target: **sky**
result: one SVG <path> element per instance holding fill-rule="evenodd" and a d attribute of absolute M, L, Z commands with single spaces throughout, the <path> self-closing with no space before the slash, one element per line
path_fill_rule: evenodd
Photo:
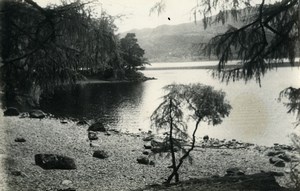
<path fill-rule="evenodd" d="M 111 15 L 125 15 L 122 20 L 117 20 L 115 23 L 119 29 L 118 32 L 124 32 L 133 29 L 149 28 L 153 28 L 163 24 L 174 25 L 193 21 L 193 18 L 191 14 L 191 9 L 196 6 L 198 0 L 166 0 L 166 7 L 164 12 L 158 16 L 156 12 L 149 15 L 151 7 L 153 7 L 155 3 L 161 0 L 99 0 L 94 6 L 95 11 L 101 13 L 101 8 Z M 60 4 L 60 0 L 33 0 L 38 4 L 43 7 L 50 3 L 53 4 Z M 170 20 L 167 20 L 169 16 Z"/>

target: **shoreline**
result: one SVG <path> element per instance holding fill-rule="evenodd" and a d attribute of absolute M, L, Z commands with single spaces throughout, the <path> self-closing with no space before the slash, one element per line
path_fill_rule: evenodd
<path fill-rule="evenodd" d="M 1 142 L 1 156 L 2 172 L 7 176 L 5 181 L 8 190 L 31 190 L 35 188 L 38 190 L 52 190 L 63 189 L 70 187 L 79 190 L 128 190 L 143 189 L 146 185 L 157 184 L 161 184 L 171 171 L 168 167 L 171 160 L 164 157 L 150 156 L 151 160 L 155 161 L 155 166 L 138 164 L 136 160 L 142 153 L 146 149 L 142 146 L 146 143 L 142 139 L 149 135 L 145 132 L 137 134 L 110 132 L 110 136 L 103 133 L 98 133 L 99 140 L 93 141 L 99 147 L 90 147 L 87 135 L 87 125 L 77 127 L 76 122 L 68 120 L 64 123 L 60 120 L 51 118 L 39 119 L 12 117 L 3 117 L 1 113 L 1 137 L 5 138 Z M 215 175 L 224 176 L 227 168 L 238 167 L 247 174 L 272 171 L 285 173 L 283 177 L 275 177 L 281 186 L 286 186 L 289 174 L 287 172 L 289 165 L 284 168 L 275 167 L 269 163 L 269 159 L 265 154 L 272 148 L 251 146 L 246 148 L 237 149 L 219 148 L 203 148 L 197 147 L 192 153 L 195 162 L 190 166 L 186 160 L 180 172 L 181 180 L 188 180 L 192 178 L 210 177 Z M 76 159 L 77 170 L 45 170 L 34 164 L 34 154 L 44 153 L 61 154 Z M 103 160 L 92 157 L 93 151 L 98 149 L 105 150 L 110 154 L 108 158 Z M 14 141 L 16 137 L 22 137 L 27 140 L 23 143 L 18 143 Z M 72 182 L 68 185 L 63 184 L 64 179 Z M 20 177 L 12 174 L 16 171 L 20 171 Z"/>

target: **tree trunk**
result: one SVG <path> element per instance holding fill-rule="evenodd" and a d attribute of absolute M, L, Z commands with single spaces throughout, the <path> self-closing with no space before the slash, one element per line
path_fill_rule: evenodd
<path fill-rule="evenodd" d="M 173 170 L 172 175 L 174 172 L 175 178 L 175 182 L 178 182 L 179 180 L 179 176 L 177 171 L 176 170 L 176 161 L 174 149 L 173 136 L 173 125 L 172 108 L 172 99 L 170 99 L 169 109 L 170 109 L 169 115 L 170 119 L 170 134 L 169 138 L 171 154 L 172 158 L 172 166 Z M 168 178 L 167 183 L 168 185 L 171 181 L 173 177 L 169 180 Z"/>
<path fill-rule="evenodd" d="M 179 163 L 173 171 L 171 175 L 168 177 L 167 182 L 167 183 L 171 183 L 170 182 L 175 175 L 178 174 L 178 171 L 181 166 L 183 163 L 184 159 L 188 157 L 191 151 L 194 149 L 195 145 L 195 135 L 197 131 L 199 124 L 201 120 L 201 118 L 199 118 L 196 123 L 196 124 L 192 137 L 192 144 L 190 149 L 180 158 Z"/>

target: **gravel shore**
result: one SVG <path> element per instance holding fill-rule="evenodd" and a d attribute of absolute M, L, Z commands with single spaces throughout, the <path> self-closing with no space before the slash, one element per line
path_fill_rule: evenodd
<path fill-rule="evenodd" d="M 78 126 L 74 121 L 68 121 L 62 124 L 60 120 L 47 118 L 43 119 L 37 119 L 13 117 L 4 117 L 1 113 L 0 120 L 0 136 L 1 140 L 0 151 L 0 160 L 1 164 L 0 175 L 1 190 L 27 191 L 40 190 L 56 190 L 69 188 L 73 188 L 78 191 L 83 190 L 97 190 L 101 191 L 112 190 L 135 190 L 153 184 L 161 184 L 170 173 L 172 171 L 167 167 L 171 164 L 169 159 L 164 156 L 150 156 L 150 159 L 154 161 L 155 165 L 146 165 L 138 164 L 136 159 L 143 154 L 145 142 L 141 139 L 146 136 L 146 133 L 135 134 L 131 134 L 111 132 L 109 136 L 104 133 L 98 133 L 99 140 L 92 141 L 95 147 L 91 147 L 87 135 L 87 131 L 88 125 Z M 215 175 L 223 176 L 228 168 L 237 167 L 244 171 L 247 174 L 258 173 L 262 171 L 268 171 L 283 172 L 285 176 L 277 177 L 277 181 L 284 187 L 288 184 L 289 176 L 288 172 L 290 168 L 288 162 L 285 168 L 275 167 L 269 163 L 269 159 L 266 155 L 268 148 L 257 149 L 261 147 L 253 146 L 252 147 L 241 149 L 201 148 L 197 147 L 192 153 L 193 161 L 192 165 L 186 161 L 180 172 L 180 176 L 181 180 L 187 180 L 193 178 L 209 177 Z M 35 164 L 34 154 L 58 154 L 70 157 L 76 160 L 77 170 L 45 170 Z M 105 159 L 99 159 L 92 156 L 94 150 L 106 150 L 110 156 Z M 17 137 L 23 137 L 27 142 L 14 142 Z"/>

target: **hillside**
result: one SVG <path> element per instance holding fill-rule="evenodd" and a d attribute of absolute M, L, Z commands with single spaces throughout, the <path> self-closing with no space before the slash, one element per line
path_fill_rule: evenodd
<path fill-rule="evenodd" d="M 140 45 L 146 52 L 145 57 L 147 57 L 150 61 L 155 62 L 178 61 L 189 61 L 194 60 L 207 59 L 203 55 L 199 55 L 199 53 L 192 47 L 200 43 L 205 43 L 209 41 L 212 37 L 218 34 L 225 32 L 228 28 L 228 24 L 235 26 L 239 25 L 239 23 L 229 21 L 227 24 L 223 25 L 220 23 L 216 24 L 204 29 L 203 23 L 200 21 L 196 23 L 193 22 L 176 25 L 162 25 L 155 28 L 139 29 L 132 30 L 120 35 L 122 36 L 128 33 L 135 33 L 137 38 Z"/>

